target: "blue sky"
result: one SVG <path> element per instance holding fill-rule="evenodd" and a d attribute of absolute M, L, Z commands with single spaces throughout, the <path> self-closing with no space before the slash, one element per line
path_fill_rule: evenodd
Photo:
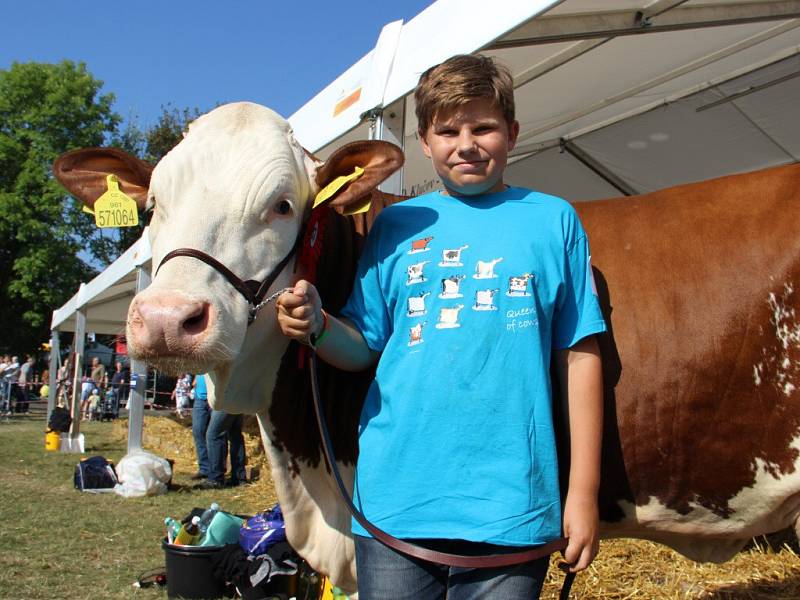
<path fill-rule="evenodd" d="M 8 69 L 13 62 L 57 62 L 64 59 L 85 62 L 92 75 L 104 82 L 103 92 L 113 92 L 116 97 L 115 110 L 127 120 L 134 116 L 141 127 L 155 123 L 163 104 L 208 110 L 218 103 L 248 99 L 263 104 L 288 117 L 346 69 L 373 48 L 384 24 L 401 18 L 407 22 L 434 0 L 402 0 L 393 3 L 376 0 L 281 0 L 219 1 L 197 0 L 135 0 L 127 2 L 78 0 L 45 2 L 41 0 L 0 0 L 0 69 Z"/>

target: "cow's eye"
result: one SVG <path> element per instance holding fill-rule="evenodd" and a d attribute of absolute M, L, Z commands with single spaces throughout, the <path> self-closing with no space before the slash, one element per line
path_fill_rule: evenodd
<path fill-rule="evenodd" d="M 292 206 L 290 202 L 286 200 L 282 200 L 276 204 L 274 209 L 277 214 L 282 215 L 288 215 L 292 210 Z"/>
<path fill-rule="evenodd" d="M 143 218 L 146 226 L 150 225 L 155 212 L 156 206 L 156 201 L 154 195 L 150 195 L 145 202 L 145 206 L 143 212 Z"/>

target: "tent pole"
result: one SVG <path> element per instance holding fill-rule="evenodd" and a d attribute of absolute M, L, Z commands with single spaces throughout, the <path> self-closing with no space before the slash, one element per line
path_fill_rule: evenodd
<path fill-rule="evenodd" d="M 85 343 L 86 311 L 86 307 L 82 307 L 76 310 L 75 317 L 76 322 L 73 345 L 75 361 L 73 376 L 73 383 L 71 407 L 72 422 L 70 430 L 70 438 L 75 439 L 79 437 L 81 418 L 80 409 L 82 386 L 83 364 L 83 358 Z M 81 283 L 81 288 L 85 285 Z"/>
<path fill-rule="evenodd" d="M 561 144 L 561 148 L 577 160 L 626 196 L 637 195 L 639 192 L 618 176 L 570 140 L 562 139 Z"/>
<path fill-rule="evenodd" d="M 135 359 L 131 359 L 130 364 L 131 376 L 128 406 L 129 418 L 127 453 L 142 449 L 142 444 L 144 399 L 147 377 L 147 365 L 142 361 Z M 138 294 L 150 284 L 151 280 L 150 272 L 142 266 L 137 266 L 137 272 L 136 293 Z"/>
<path fill-rule="evenodd" d="M 49 423 L 51 413 L 55 407 L 56 399 L 58 369 L 60 368 L 60 356 L 59 333 L 58 329 L 51 330 L 50 349 L 49 374 L 49 379 L 47 383 L 49 387 L 48 395 L 47 414 L 46 418 Z"/>
<path fill-rule="evenodd" d="M 376 109 L 366 114 L 371 121 L 369 133 L 369 139 L 387 141 L 403 148 L 405 119 L 405 98 L 403 97 L 383 109 Z M 403 193 L 403 169 L 399 169 L 382 183 L 378 188 L 383 192 L 399 195 Z"/>

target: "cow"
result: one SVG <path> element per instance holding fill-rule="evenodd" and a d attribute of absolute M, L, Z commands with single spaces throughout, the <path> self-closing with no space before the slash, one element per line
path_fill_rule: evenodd
<path fill-rule="evenodd" d="M 693 561 L 728 561 L 751 537 L 800 524 L 800 376 L 800 165 L 796 164 L 683 185 L 634 197 L 574 204 L 590 239 L 594 280 L 609 331 L 599 337 L 603 362 L 605 417 L 600 502 L 602 536 L 607 537 L 638 537 L 668 545 Z"/>
<path fill-rule="evenodd" d="M 591 240 L 594 281 L 609 331 L 598 338 L 603 356 L 605 413 L 600 504 L 602 537 L 640 537 L 665 544 L 696 561 L 723 561 L 735 554 L 751 537 L 797 524 L 800 507 L 800 324 L 798 320 L 800 273 L 800 166 L 794 165 L 685 185 L 640 196 L 575 204 Z M 258 415 L 290 542 L 310 564 L 348 592 L 356 589 L 348 515 L 321 460 L 306 399 L 281 393 L 288 384 L 279 371 L 298 360 L 297 350 L 279 334 L 272 312 L 266 309 L 248 328 L 246 303 L 220 274 L 201 262 L 182 257 L 163 264 L 149 288 L 131 305 L 129 332 L 132 352 L 162 366 L 211 373 L 213 403 Z M 212 252 L 243 276 L 262 276 L 290 250 L 311 197 L 334 175 L 349 173 L 355 163 L 348 152 L 320 165 L 293 141 L 287 124 L 271 111 L 248 104 L 223 105 L 196 121 L 181 144 L 157 166 L 150 181 L 149 167 L 110 152 L 69 155 L 55 165 L 55 175 L 78 197 L 92 202 L 104 188 L 106 174 L 115 172 L 123 190 L 156 206 L 151 232 L 154 266 L 173 248 L 194 244 Z M 342 391 L 334 412 L 344 420 L 333 429 L 345 481 L 351 485 L 359 402 Z M 162 322 L 182 319 L 190 339 L 180 343 L 169 330 L 162 337 L 136 334 L 138 322 L 153 311 L 165 313 Z M 304 274 L 287 268 L 274 284 L 277 290 Z M 423 343 L 423 322 L 409 332 L 409 345 Z M 198 335 L 209 329 L 222 340 L 207 348 Z M 566 433 L 560 432 L 560 463 L 568 464 Z M 448 315 L 445 325 L 457 324 L 458 304 Z M 360 195 L 346 188 L 342 205 Z M 390 166 L 366 185 L 374 187 Z M 490 266 L 472 277 L 493 275 Z M 147 306 L 158 292 L 159 308 Z M 567 418 L 557 409 L 559 425 Z M 376 201 L 370 215 L 385 201 Z"/>
<path fill-rule="evenodd" d="M 129 308 L 126 333 L 130 354 L 168 372 L 209 373 L 209 403 L 228 412 L 257 414 L 290 544 L 318 571 L 327 574 L 334 584 L 351 593 L 356 589 L 353 551 L 349 517 L 321 458 L 308 396 L 307 377 L 294 377 L 303 351 L 280 334 L 273 310 L 265 307 L 255 314 L 241 292 L 219 270 L 199 259 L 184 255 L 163 261 L 169 253 L 182 247 L 204 251 L 242 279 L 242 286 L 253 288 L 290 254 L 299 237 L 305 238 L 297 258 L 280 271 L 268 291 L 281 291 L 300 277 L 309 278 L 308 269 L 297 268 L 319 234 L 337 243 L 323 245 L 315 263 L 327 301 L 342 306 L 352 285 L 360 241 L 380 207 L 400 198 L 377 192 L 376 186 L 403 164 L 402 151 L 386 142 L 355 142 L 336 152 L 324 163 L 309 155 L 295 139 L 287 121 L 268 109 L 248 102 L 221 106 L 192 122 L 183 140 L 154 167 L 117 149 L 84 149 L 61 156 L 54 165 L 54 174 L 70 192 L 90 206 L 105 191 L 107 174 L 117 175 L 120 189 L 152 215 L 149 229 L 154 277 L 150 286 L 135 296 Z M 338 389 L 343 397 L 328 421 L 343 479 L 352 486 L 358 416 L 368 382 L 339 381 L 332 375 L 321 386 Z M 339 177 L 352 175 L 356 166 L 364 169 L 364 174 L 347 184 L 327 203 L 340 210 L 371 208 L 347 219 L 331 209 L 322 215 L 305 236 L 300 234 L 316 194 Z"/>

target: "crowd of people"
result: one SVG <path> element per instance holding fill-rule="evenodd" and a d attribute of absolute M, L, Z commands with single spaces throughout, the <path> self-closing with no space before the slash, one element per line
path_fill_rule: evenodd
<path fill-rule="evenodd" d="M 87 420 L 100 419 L 104 417 L 114 418 L 118 416 L 120 407 L 127 399 L 130 375 L 129 370 L 120 360 L 115 363 L 115 370 L 110 378 L 105 367 L 98 357 L 93 357 L 88 376 L 84 375 L 81 380 L 80 404 L 81 420 Z M 68 374 L 68 367 L 65 361 L 65 374 Z"/>
<path fill-rule="evenodd" d="M 37 377 L 34 369 L 35 359 L 27 354 L 24 361 L 20 363 L 18 356 L 6 355 L 0 357 L 0 415 L 9 416 L 15 413 L 29 413 L 30 403 L 34 398 L 45 397 L 48 391 L 46 383 L 48 376 L 47 369 L 41 374 L 41 378 Z"/>

